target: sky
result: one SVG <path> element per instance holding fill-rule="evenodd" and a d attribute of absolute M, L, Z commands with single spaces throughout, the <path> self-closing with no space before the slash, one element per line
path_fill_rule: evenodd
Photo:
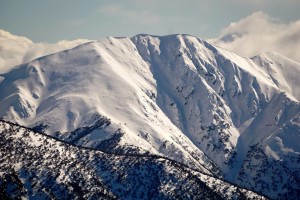
<path fill-rule="evenodd" d="M 35 42 L 56 42 L 63 39 L 72 40 L 80 38 L 94 39 L 98 39 L 109 36 L 132 36 L 141 33 L 145 33 L 157 35 L 162 35 L 178 33 L 193 35 L 204 39 L 217 37 L 230 23 L 234 22 L 260 11 L 284 23 L 289 23 L 300 19 L 300 0 L 192 0 L 98 0 L 53 0 L 49 1 L 37 0 L 0 0 L 0 29 L 6 30 L 13 34 L 24 36 Z"/>
<path fill-rule="evenodd" d="M 241 56 L 250 57 L 267 52 L 276 52 L 293 60 L 300 63 L 300 0 L 167 0 L 77 0 L 0 0 L 0 74 L 5 72 L 14 66 L 38 57 L 71 48 L 91 40 L 98 40 L 107 36 L 130 37 L 140 33 L 156 35 L 181 34 L 189 34 L 206 40 L 216 45 L 233 52 Z"/>

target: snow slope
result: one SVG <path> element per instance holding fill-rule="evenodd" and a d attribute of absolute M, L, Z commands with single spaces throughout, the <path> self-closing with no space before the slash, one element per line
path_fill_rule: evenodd
<path fill-rule="evenodd" d="M 271 173 L 259 173 L 257 169 L 264 168 L 266 162 L 276 165 L 276 171 L 282 172 L 282 178 L 286 180 L 290 177 L 299 178 L 299 174 L 295 173 L 299 167 L 299 145 L 295 141 L 299 141 L 299 92 L 297 88 L 300 84 L 299 74 L 300 64 L 274 53 L 263 54 L 252 58 L 245 58 L 210 44 L 198 38 L 186 35 L 153 36 L 149 35 L 138 35 L 131 38 L 106 38 L 99 41 L 83 44 L 72 49 L 47 56 L 20 65 L 3 75 L 4 79 L 0 84 L 0 116 L 7 120 L 42 131 L 50 135 L 77 145 L 98 149 L 106 148 L 106 152 L 121 147 L 142 154 L 147 153 L 163 155 L 198 169 L 209 174 L 223 175 L 226 179 L 265 194 L 273 198 L 278 198 L 290 193 L 297 196 L 299 182 L 285 184 L 286 190 L 283 182 L 276 182 L 276 189 L 271 189 L 275 176 Z M 255 167 L 247 167 L 250 163 L 256 163 Z M 244 181 L 243 176 L 252 181 Z M 259 186 L 263 182 L 263 187 Z"/>
<path fill-rule="evenodd" d="M 42 124 L 47 127 L 45 132 L 53 136 L 57 131 L 62 132 L 60 136 L 65 139 L 68 135 L 63 132 L 71 132 L 81 127 L 92 126 L 103 117 L 110 119 L 110 125 L 100 130 L 95 130 L 75 140 L 77 144 L 95 148 L 101 140 L 109 138 L 120 129 L 125 133 L 120 144 L 132 146 L 137 146 L 146 151 L 153 153 L 160 153 L 198 167 L 205 163 L 210 168 L 206 157 L 168 118 L 155 103 L 156 83 L 146 62 L 142 60 L 131 40 L 127 38 L 120 39 L 108 38 L 101 41 L 88 43 L 67 51 L 42 58 L 20 66 L 8 73 L 3 75 L 5 78 L 0 87 L 1 93 L 1 107 L 0 115 L 11 121 L 17 122 L 28 127 L 33 127 Z M 68 141 L 75 138 L 67 137 Z M 10 84 L 17 81 L 19 84 Z"/>

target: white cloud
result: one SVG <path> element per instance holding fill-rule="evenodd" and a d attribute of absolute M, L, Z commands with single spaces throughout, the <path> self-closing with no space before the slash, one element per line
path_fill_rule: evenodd
<path fill-rule="evenodd" d="M 126 8 L 121 5 L 117 4 L 109 4 L 98 9 L 99 12 L 108 16 L 112 16 L 127 20 L 130 22 L 138 24 L 144 24 L 155 23 L 159 22 L 159 17 L 152 14 L 152 13 L 145 9 L 140 11 L 132 10 L 130 10 Z"/>
<path fill-rule="evenodd" d="M 70 49 L 81 44 L 85 43 L 90 41 L 91 40 L 83 39 L 78 39 L 70 41 L 66 40 L 63 40 L 53 44 L 45 43 L 35 43 L 29 46 L 29 47 L 26 52 L 23 56 L 23 62 L 26 62 L 38 57 L 54 53 L 68 49 Z"/>
<path fill-rule="evenodd" d="M 237 22 L 232 23 L 226 28 L 222 32 L 219 38 L 209 40 L 213 43 L 226 49 L 233 51 L 240 55 L 249 57 L 260 54 L 264 52 L 277 52 L 294 60 L 300 62 L 300 20 L 286 24 L 276 19 L 272 18 L 266 14 L 262 12 L 256 12 L 251 15 Z"/>
<path fill-rule="evenodd" d="M 10 67 L 20 63 L 23 61 L 23 57 L 25 54 L 27 50 L 33 43 L 32 41 L 24 37 L 17 36 L 13 35 L 6 31 L 0 29 L 0 73 L 3 72 L 7 71 Z"/>
<path fill-rule="evenodd" d="M 49 54 L 53 53 L 72 48 L 83 43 L 90 41 L 86 39 L 79 39 L 71 41 L 63 40 L 53 44 L 45 43 L 35 43 L 27 38 L 19 36 L 15 36 L 8 32 L 0 29 L 0 74 L 9 71 L 13 67 L 24 62 L 30 61 L 32 59 Z"/>

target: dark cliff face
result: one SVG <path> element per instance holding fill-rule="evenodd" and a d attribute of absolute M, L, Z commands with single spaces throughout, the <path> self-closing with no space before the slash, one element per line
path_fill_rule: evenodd
<path fill-rule="evenodd" d="M 72 199 L 76 198 L 83 199 L 200 199 L 249 198 L 253 197 L 262 198 L 253 193 L 236 187 L 227 183 L 199 173 L 192 170 L 174 161 L 157 156 L 121 155 L 109 154 L 87 148 L 77 147 L 57 140 L 23 127 L 2 121 L 0 121 L 0 149 L 1 161 L 0 168 L 1 172 L 0 181 L 0 194 L 2 199 L 11 198 L 17 199 L 22 197 L 30 199 L 34 198 L 51 199 Z M 213 186 L 209 186 L 208 182 L 212 180 L 217 183 Z M 207 181 L 203 181 L 201 176 L 205 176 Z"/>

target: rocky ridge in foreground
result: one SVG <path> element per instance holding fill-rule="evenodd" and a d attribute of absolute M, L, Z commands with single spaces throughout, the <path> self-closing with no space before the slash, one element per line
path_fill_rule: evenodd
<path fill-rule="evenodd" d="M 187 199 L 266 199 L 254 193 L 237 187 L 215 178 L 195 171 L 174 161 L 158 156 L 137 156 L 115 155 L 93 150 L 87 148 L 77 147 L 17 125 L 0 120 L 0 153 L 1 157 L 0 168 L 0 195 L 2 199 L 9 198 L 18 198 L 22 197 L 31 199 L 35 198 L 52 199 L 76 199 L 74 198 L 94 199 Z"/>

